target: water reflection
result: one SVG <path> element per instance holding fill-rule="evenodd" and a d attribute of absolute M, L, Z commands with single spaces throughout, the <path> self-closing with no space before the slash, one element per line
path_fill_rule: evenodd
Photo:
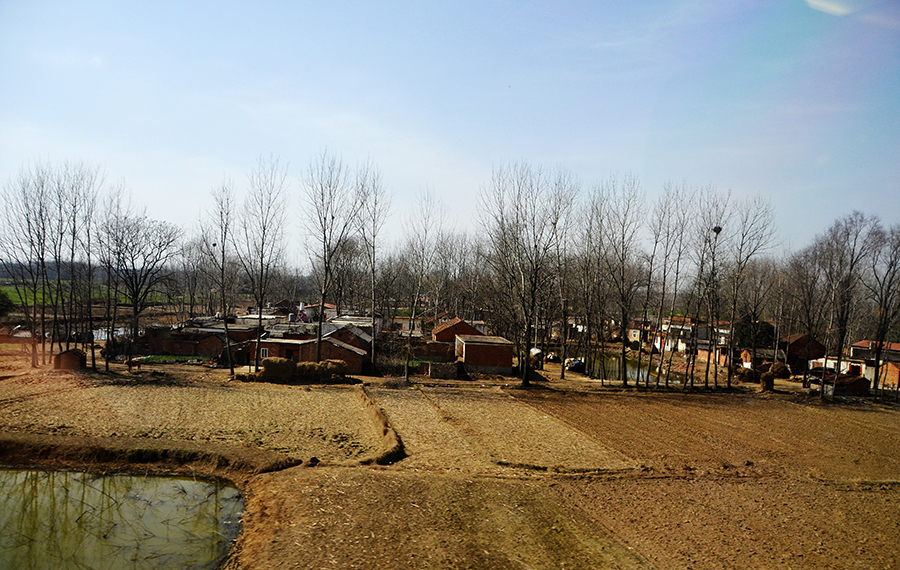
<path fill-rule="evenodd" d="M 637 360 L 626 359 L 626 376 L 629 382 L 633 384 L 638 381 L 642 383 L 649 382 L 654 385 L 659 378 L 660 383 L 665 383 L 666 373 L 665 364 L 660 372 L 658 357 L 655 359 L 652 370 L 649 369 L 649 364 L 645 356 L 639 367 Z M 607 355 L 602 364 L 599 358 L 593 362 L 593 378 L 604 378 L 613 382 L 621 380 L 621 366 L 622 358 L 618 355 Z M 673 372 L 669 379 L 669 385 L 680 384 L 681 376 Z"/>
<path fill-rule="evenodd" d="M 239 531 L 243 502 L 236 488 L 215 483 L 170 477 L 105 476 L 74 472 L 53 472 L 18 470 L 0 470 L 0 567 L 28 570 L 61 569 L 213 569 L 219 565 Z"/>
<path fill-rule="evenodd" d="M 613 381 L 621 380 L 621 356 L 607 355 L 604 362 L 601 362 L 599 358 L 594 361 L 593 372 L 593 376 L 597 378 L 604 378 L 604 370 L 606 379 Z M 626 377 L 630 383 L 635 383 L 639 378 L 642 383 L 647 380 L 647 361 L 643 362 L 639 369 L 635 360 L 626 359 Z"/>

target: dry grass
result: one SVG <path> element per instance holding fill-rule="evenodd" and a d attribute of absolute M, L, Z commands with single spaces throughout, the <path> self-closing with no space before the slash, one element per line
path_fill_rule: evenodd
<path fill-rule="evenodd" d="M 377 431 L 356 388 L 339 386 L 305 387 L 252 383 L 226 382 L 225 372 L 181 365 L 113 375 L 73 374 L 40 370 L 9 377 L 0 382 L 0 431 L 87 437 L 159 439 L 199 443 L 208 442 L 256 448 L 279 452 L 291 459 L 304 460 L 314 456 L 325 462 L 359 461 L 378 454 L 382 434 Z"/>

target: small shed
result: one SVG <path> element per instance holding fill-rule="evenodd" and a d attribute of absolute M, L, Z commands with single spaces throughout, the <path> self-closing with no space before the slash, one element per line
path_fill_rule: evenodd
<path fill-rule="evenodd" d="M 839 374 L 833 386 L 828 385 L 826 380 L 825 394 L 830 393 L 835 396 L 868 396 L 870 392 L 870 384 L 869 380 L 861 376 L 846 374 Z"/>
<path fill-rule="evenodd" d="M 472 335 L 456 335 L 455 340 L 455 351 L 458 359 L 462 361 L 468 370 L 478 372 L 509 375 L 513 374 L 513 356 L 514 346 L 512 342 L 504 338 L 496 336 Z"/>
<path fill-rule="evenodd" d="M 86 353 L 79 349 L 71 349 L 54 355 L 53 360 L 53 368 L 63 370 L 79 370 L 87 368 L 87 358 Z"/>

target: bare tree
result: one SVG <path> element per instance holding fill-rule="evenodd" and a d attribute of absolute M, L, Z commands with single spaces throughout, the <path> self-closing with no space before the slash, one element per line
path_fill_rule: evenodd
<path fill-rule="evenodd" d="M 70 250 L 70 295 L 76 307 L 81 306 L 81 314 L 79 320 L 83 325 L 80 334 L 83 343 L 90 343 L 91 367 L 96 371 L 96 361 L 95 344 L 93 340 L 93 313 L 94 279 L 93 252 L 95 220 L 94 219 L 97 208 L 97 201 L 103 180 L 99 167 L 91 167 L 81 164 L 72 165 L 73 172 L 70 199 L 70 210 L 73 216 Z M 80 276 L 75 271 L 77 257 L 82 260 Z"/>
<path fill-rule="evenodd" d="M 583 325 L 583 333 L 580 339 L 581 348 L 586 357 L 586 371 L 592 378 L 599 371 L 601 382 L 605 382 L 607 375 L 604 345 L 607 333 L 606 322 L 608 314 L 607 308 L 611 293 L 610 279 L 604 269 L 606 252 L 606 242 L 602 239 L 606 213 L 603 208 L 589 207 L 584 209 L 584 214 L 578 218 L 578 231 L 577 250 L 575 256 L 577 268 L 577 279 L 581 293 L 579 300 Z M 594 341 L 595 335 L 598 340 L 600 349 L 598 354 L 597 345 Z"/>
<path fill-rule="evenodd" d="M 22 168 L 15 182 L 4 186 L 3 197 L 4 202 L 2 231 L 3 267 L 12 276 L 16 295 L 23 309 L 26 322 L 33 335 L 32 352 L 32 367 L 38 367 L 37 342 L 40 338 L 42 362 L 46 365 L 46 328 L 47 264 L 49 253 L 49 216 L 47 211 L 48 197 L 51 185 L 51 173 L 49 167 L 37 163 L 30 169 Z"/>
<path fill-rule="evenodd" d="M 729 330 L 727 347 L 728 357 L 727 385 L 730 389 L 733 376 L 734 328 L 740 293 L 744 282 L 746 269 L 754 257 L 771 247 L 775 239 L 774 212 L 768 199 L 761 196 L 755 196 L 738 205 L 736 216 L 736 229 L 731 240 L 727 264 L 728 280 L 730 287 L 729 296 L 731 325 Z"/>
<path fill-rule="evenodd" d="M 262 333 L 262 316 L 264 304 L 275 272 L 284 258 L 284 236 L 285 214 L 287 207 L 286 184 L 286 170 L 273 155 L 267 159 L 261 157 L 248 177 L 250 186 L 239 221 L 239 226 L 233 241 L 238 260 L 250 285 L 258 316 L 256 350 L 254 356 L 255 370 L 259 370 L 260 341 Z"/>
<path fill-rule="evenodd" d="M 671 216 L 671 193 L 666 191 L 654 205 L 653 211 L 649 225 L 651 241 L 651 247 L 649 252 L 645 254 L 644 261 L 647 266 L 645 292 L 641 320 L 639 324 L 639 344 L 637 368 L 638 374 L 637 383 L 640 383 L 643 340 L 646 332 L 650 329 L 648 320 L 650 301 L 654 288 L 655 268 L 654 264 L 657 260 L 658 253 L 662 254 L 661 282 L 660 287 L 663 298 L 668 268 L 668 260 L 671 254 L 671 249 L 674 242 L 671 238 L 671 234 L 667 230 Z M 652 369 L 653 351 L 652 342 L 648 357 L 647 372 L 645 379 L 645 384 L 648 388 Z M 659 379 L 657 375 L 657 387 Z"/>
<path fill-rule="evenodd" d="M 109 364 L 115 344 L 115 335 L 118 312 L 118 306 L 120 287 L 120 280 L 117 268 L 120 246 L 120 235 L 119 226 L 126 217 L 130 207 L 126 202 L 127 198 L 124 189 L 124 183 L 119 182 L 111 190 L 105 201 L 105 207 L 102 209 L 98 227 L 98 237 L 96 244 L 98 262 L 102 268 L 104 276 L 105 304 L 105 315 L 104 313 L 106 344 L 103 352 L 104 358 L 105 370 L 109 372 Z"/>
<path fill-rule="evenodd" d="M 724 237 L 719 236 L 727 228 L 730 214 L 730 193 L 721 194 L 714 186 L 707 186 L 697 193 L 700 212 L 694 223 L 696 245 L 697 275 L 698 288 L 696 316 L 699 322 L 700 306 L 706 304 L 708 352 L 704 374 L 704 388 L 709 388 L 710 363 L 713 365 L 714 383 L 718 387 L 718 340 L 719 336 L 718 307 L 720 280 L 717 264 L 717 254 L 721 243 L 727 241 L 730 233 L 727 229 Z M 689 374 L 693 383 L 694 371 L 694 364 Z"/>
<path fill-rule="evenodd" d="M 887 231 L 879 226 L 872 229 L 872 253 L 863 280 L 869 298 L 874 306 L 875 352 L 874 356 L 875 372 L 873 383 L 873 391 L 877 394 L 880 378 L 880 371 L 884 346 L 890 332 L 900 321 L 900 225 L 895 224 Z"/>
<path fill-rule="evenodd" d="M 161 292 L 160 287 L 166 279 L 170 278 L 168 265 L 178 251 L 182 232 L 179 228 L 169 223 L 150 219 L 143 212 L 137 213 L 126 212 L 124 218 L 117 221 L 116 228 L 118 234 L 114 237 L 116 245 L 115 270 L 121 283 L 123 295 L 132 307 L 132 320 L 131 325 L 132 339 L 137 340 L 140 329 L 140 316 L 154 301 L 153 295 Z"/>
<path fill-rule="evenodd" d="M 391 206 L 391 198 L 384 189 L 380 171 L 367 162 L 357 170 L 356 183 L 356 189 L 360 196 L 360 214 L 358 218 L 358 234 L 361 238 L 365 253 L 370 280 L 370 311 L 372 332 L 371 353 L 371 361 L 374 369 L 376 360 L 378 330 L 376 313 L 377 259 L 381 232 L 389 214 Z"/>
<path fill-rule="evenodd" d="M 831 316 L 835 334 L 834 338 L 837 355 L 836 372 L 840 373 L 841 362 L 848 336 L 848 328 L 856 299 L 864 263 L 873 253 L 875 244 L 874 236 L 879 221 L 875 218 L 856 211 L 839 219 L 821 236 L 816 239 L 820 250 L 819 262 L 827 282 L 831 299 Z M 824 398 L 824 381 L 822 394 Z"/>
<path fill-rule="evenodd" d="M 553 231 L 556 235 L 555 244 L 555 256 L 553 269 L 555 274 L 557 299 L 560 310 L 561 323 L 560 338 L 560 358 L 563 365 L 560 368 L 560 380 L 565 378 L 565 362 L 567 355 L 568 329 L 568 309 L 573 292 L 570 287 L 569 270 L 570 235 L 573 227 L 572 212 L 572 204 L 575 200 L 580 190 L 580 185 L 569 173 L 559 171 L 552 181 L 554 187 L 552 192 L 554 196 L 568 196 L 570 201 L 568 207 L 563 210 L 555 221 L 555 227 Z M 554 313 L 548 310 L 547 314 Z"/>
<path fill-rule="evenodd" d="M 408 383 L 410 361 L 412 354 L 412 336 L 416 320 L 419 316 L 418 310 L 420 302 L 434 268 L 438 245 L 443 228 L 443 208 L 431 191 L 424 191 L 418 196 L 416 212 L 405 226 L 406 243 L 403 254 L 407 275 L 409 298 L 409 325 L 405 355 L 404 378 Z"/>
<path fill-rule="evenodd" d="M 672 325 L 671 317 L 674 315 L 678 300 L 680 280 L 683 271 L 682 266 L 688 250 L 686 235 L 689 226 L 691 198 L 684 183 L 676 186 L 668 182 L 664 187 L 664 192 L 659 208 L 667 212 L 663 228 L 663 263 L 658 321 L 657 330 L 662 329 L 670 272 L 672 273 L 672 284 L 671 303 L 669 311 L 669 325 L 660 340 L 660 365 L 657 386 L 662 373 L 662 367 L 665 362 L 666 350 Z M 672 360 L 675 350 L 670 351 L 665 378 L 665 387 L 669 386 Z"/>
<path fill-rule="evenodd" d="M 219 294 L 219 305 L 224 328 L 226 348 L 226 357 L 231 375 L 235 375 L 229 327 L 229 299 L 233 292 L 235 279 L 234 275 L 235 263 L 233 259 L 233 225 L 236 212 L 233 183 L 226 179 L 223 183 L 212 191 L 213 206 L 207 213 L 207 221 L 203 226 L 199 244 L 201 252 L 207 262 L 204 266 L 209 268 L 209 274 Z"/>
<path fill-rule="evenodd" d="M 773 259 L 765 257 L 758 257 L 748 261 L 740 273 L 739 303 L 733 311 L 732 323 L 729 338 L 729 347 L 733 345 L 739 315 L 749 326 L 749 345 L 745 348 L 750 348 L 752 363 L 756 360 L 756 351 L 760 346 L 759 333 L 771 326 L 763 319 L 776 296 L 773 292 L 778 283 L 777 274 L 780 268 L 778 263 Z M 731 273 L 730 278 L 738 277 L 737 273 Z M 774 326 L 770 329 L 774 336 Z M 728 285 L 734 287 L 733 282 Z"/>
<path fill-rule="evenodd" d="M 320 268 L 315 273 L 320 302 L 317 332 L 316 359 L 320 362 L 323 317 L 326 298 L 333 284 L 335 264 L 341 248 L 357 227 L 357 221 L 361 203 L 361 194 L 352 187 L 350 171 L 339 158 L 324 151 L 312 161 L 302 182 L 306 204 L 309 208 L 309 217 L 307 227 L 310 234 L 309 253 L 314 266 Z"/>
<path fill-rule="evenodd" d="M 787 270 L 790 277 L 788 285 L 795 313 L 794 320 L 806 336 L 806 351 L 804 360 L 806 364 L 803 373 L 803 386 L 808 388 L 809 378 L 809 369 L 808 362 L 810 358 L 811 342 L 820 336 L 824 323 L 824 318 L 827 300 L 825 289 L 824 275 L 821 271 L 819 262 L 820 248 L 814 244 L 793 255 L 789 260 Z"/>
<path fill-rule="evenodd" d="M 627 372 L 627 327 L 640 289 L 645 281 L 645 271 L 640 260 L 638 233 L 642 222 L 644 198 L 637 178 L 630 174 L 625 176 L 621 183 L 613 176 L 595 189 L 592 205 L 593 210 L 605 211 L 606 222 L 602 227 L 604 231 L 603 236 L 607 250 L 602 260 L 609 278 L 617 308 L 617 318 L 621 343 L 621 355 L 620 378 L 624 386 L 628 385 Z"/>
<path fill-rule="evenodd" d="M 523 163 L 495 169 L 490 187 L 483 189 L 481 196 L 482 212 L 482 224 L 492 248 L 491 265 L 498 278 L 509 287 L 509 298 L 514 299 L 524 327 L 523 334 L 517 335 L 517 345 L 524 386 L 528 386 L 530 370 L 529 359 L 536 321 L 539 295 L 553 276 L 552 259 L 560 234 L 561 222 L 574 201 L 574 190 L 571 184 L 564 181 L 569 177 L 561 172 L 551 176 L 540 168 Z"/>

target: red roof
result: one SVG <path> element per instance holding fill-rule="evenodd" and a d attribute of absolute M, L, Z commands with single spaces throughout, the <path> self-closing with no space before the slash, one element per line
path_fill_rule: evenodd
<path fill-rule="evenodd" d="M 900 342 L 883 342 L 882 345 L 882 350 L 891 351 L 896 351 L 900 352 Z M 863 340 L 850 345 L 853 347 L 867 349 L 871 346 L 874 351 L 875 345 L 875 341 Z"/>
<path fill-rule="evenodd" d="M 432 334 L 436 334 L 448 329 L 453 326 L 464 321 L 460 317 L 456 317 L 442 324 L 437 326 L 432 330 Z"/>

